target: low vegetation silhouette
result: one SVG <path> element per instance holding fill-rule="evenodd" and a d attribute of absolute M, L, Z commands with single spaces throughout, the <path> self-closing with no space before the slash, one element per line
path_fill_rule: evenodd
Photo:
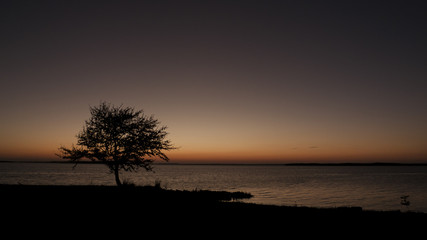
<path fill-rule="evenodd" d="M 407 210 L 409 208 L 410 202 L 408 199 L 409 197 L 409 195 L 404 195 L 402 196 L 401 197 L 401 204 L 402 206 L 406 206 Z"/>
<path fill-rule="evenodd" d="M 76 163 L 83 159 L 87 159 L 100 162 L 108 166 L 111 172 L 114 173 L 116 184 L 122 187 L 122 182 L 119 175 L 119 170 L 130 171 L 137 171 L 140 167 L 151 172 L 153 160 L 157 158 L 166 161 L 170 160 L 163 151 L 175 149 L 172 145 L 170 141 L 166 139 L 167 134 L 166 130 L 167 126 L 159 126 L 159 121 L 152 116 L 149 117 L 144 114 L 142 110 L 136 111 L 132 107 L 115 106 L 108 103 L 104 102 L 96 107 L 90 107 L 91 118 L 86 120 L 83 129 L 77 136 L 77 147 L 73 145 L 72 148 L 60 147 L 58 156 L 64 159 L 68 159 Z"/>

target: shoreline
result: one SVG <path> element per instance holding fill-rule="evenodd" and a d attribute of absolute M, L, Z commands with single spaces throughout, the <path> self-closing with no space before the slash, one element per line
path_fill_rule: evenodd
<path fill-rule="evenodd" d="M 116 206 L 130 206 L 134 205 L 149 206 L 149 212 L 166 214 L 171 217 L 175 214 L 196 215 L 200 217 L 213 216 L 231 217 L 243 221 L 248 217 L 258 216 L 263 219 L 273 217 L 285 216 L 292 219 L 328 219 L 338 223 L 343 220 L 350 221 L 361 219 L 368 222 L 377 221 L 397 222 L 408 221 L 427 221 L 427 213 L 419 212 L 385 211 L 365 210 L 360 207 L 346 207 L 324 208 L 297 206 L 285 206 L 261 204 L 241 202 L 240 200 L 252 197 L 251 193 L 201 190 L 171 190 L 153 186 L 121 186 L 123 187 L 96 185 L 16 185 L 0 184 L 0 191 L 2 205 L 12 207 L 16 210 L 26 214 L 30 213 L 49 214 L 64 211 L 70 211 L 82 214 L 88 211 L 100 214 L 106 209 Z M 135 214 L 142 213 L 146 214 L 148 210 L 136 208 L 132 210 Z M 125 216 L 130 212 L 124 211 Z"/>

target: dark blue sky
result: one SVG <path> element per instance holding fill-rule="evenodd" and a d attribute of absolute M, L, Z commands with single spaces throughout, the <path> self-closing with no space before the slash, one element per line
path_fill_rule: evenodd
<path fill-rule="evenodd" d="M 423 1 L 1 1 L 0 6 L 1 49 L 0 62 L 1 87 L 0 158 L 52 157 L 59 144 L 70 145 L 88 117 L 89 107 L 104 101 L 132 106 L 154 115 L 169 127 L 171 140 L 181 148 L 170 155 L 178 160 L 285 161 L 311 161 L 396 160 L 418 161 L 427 159 L 427 27 L 427 4 Z"/>

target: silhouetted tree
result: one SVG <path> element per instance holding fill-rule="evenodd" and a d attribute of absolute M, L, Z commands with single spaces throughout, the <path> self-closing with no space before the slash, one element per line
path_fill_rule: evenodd
<path fill-rule="evenodd" d="M 167 131 L 165 126 L 159 126 L 159 121 L 152 116 L 148 117 L 144 115 L 143 111 L 135 111 L 133 108 L 120 106 L 118 107 L 104 102 L 97 107 L 90 107 L 91 118 L 86 120 L 82 131 L 77 136 L 77 147 L 73 146 L 70 148 L 60 147 L 58 156 L 64 159 L 69 159 L 73 161 L 77 164 L 81 158 L 86 158 L 95 161 L 99 161 L 107 165 L 112 173 L 114 173 L 116 182 L 118 186 L 122 185 L 119 176 L 119 170 L 130 171 L 135 171 L 141 167 L 148 171 L 152 171 L 153 158 L 159 158 L 166 161 L 170 160 L 162 151 L 174 149 L 169 140 L 166 140 Z"/>

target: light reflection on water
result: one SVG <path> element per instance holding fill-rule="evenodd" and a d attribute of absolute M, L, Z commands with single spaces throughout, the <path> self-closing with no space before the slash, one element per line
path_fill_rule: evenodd
<path fill-rule="evenodd" d="M 365 209 L 386 210 L 407 210 L 400 205 L 400 196 L 409 194 L 411 203 L 409 210 L 427 212 L 427 166 L 293 166 L 271 165 L 155 165 L 155 173 L 142 170 L 137 173 L 122 173 L 122 180 L 133 182 L 138 185 L 153 185 L 157 181 L 164 187 L 171 189 L 189 190 L 200 189 L 250 192 L 255 196 L 247 202 L 282 205 L 292 205 L 319 207 L 359 206 Z M 115 185 L 114 178 L 106 166 L 97 164 L 79 164 L 73 171 L 72 164 L 44 163 L 0 163 L 0 184 L 46 184 L 69 185 Z"/>

